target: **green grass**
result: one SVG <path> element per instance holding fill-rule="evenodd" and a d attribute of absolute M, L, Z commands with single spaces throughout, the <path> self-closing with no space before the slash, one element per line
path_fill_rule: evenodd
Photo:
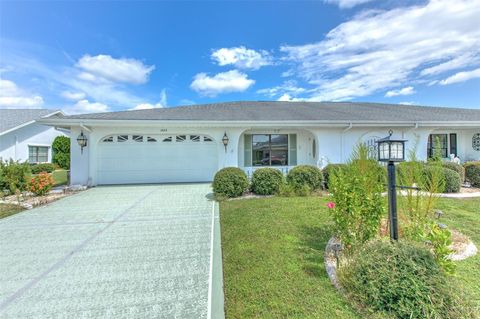
<path fill-rule="evenodd" d="M 227 318 L 355 318 L 361 317 L 332 286 L 327 276 L 323 262 L 323 254 L 326 243 L 332 234 L 332 223 L 326 207 L 328 199 L 319 197 L 291 198 L 274 197 L 270 198 L 228 201 L 220 203 L 226 312 Z M 478 230 L 480 226 L 480 199 L 468 200 L 441 199 L 439 208 L 445 213 L 441 221 L 463 232 L 479 245 L 480 237 Z M 480 307 L 480 255 L 458 263 L 457 277 L 453 280 L 459 280 Z"/>
<path fill-rule="evenodd" d="M 67 183 L 67 175 L 68 171 L 67 170 L 59 169 L 61 170 L 56 170 L 52 172 L 52 177 L 54 178 L 55 182 L 55 186 L 58 186 L 63 185 Z"/>
<path fill-rule="evenodd" d="M 20 206 L 12 204 L 8 204 L 0 203 L 0 219 L 13 215 L 24 210 L 24 208 Z"/>

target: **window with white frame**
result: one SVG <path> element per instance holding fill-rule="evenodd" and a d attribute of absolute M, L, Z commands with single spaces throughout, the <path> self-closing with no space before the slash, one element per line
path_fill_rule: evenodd
<path fill-rule="evenodd" d="M 427 147 L 427 153 L 429 158 L 433 157 L 437 153 L 443 158 L 448 158 L 450 154 L 458 155 L 457 140 L 457 133 L 452 133 L 448 134 L 446 133 L 444 134 L 431 134 L 429 137 Z"/>
<path fill-rule="evenodd" d="M 43 163 L 48 162 L 48 151 L 49 147 L 45 146 L 29 146 L 29 163 Z"/>
<path fill-rule="evenodd" d="M 253 166 L 288 166 L 288 134 L 253 134 L 252 137 L 252 162 Z"/>

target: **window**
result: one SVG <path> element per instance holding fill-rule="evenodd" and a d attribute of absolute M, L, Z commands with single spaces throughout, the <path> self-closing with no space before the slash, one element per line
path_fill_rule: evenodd
<path fill-rule="evenodd" d="M 252 135 L 252 162 L 253 166 L 284 166 L 288 165 L 288 134 L 263 134 L 261 135 Z"/>
<path fill-rule="evenodd" d="M 214 141 L 210 138 L 206 136 L 204 136 L 203 141 L 206 142 L 211 142 Z"/>
<path fill-rule="evenodd" d="M 163 142 L 172 142 L 172 137 L 170 136 L 165 138 L 164 137 Z"/>
<path fill-rule="evenodd" d="M 177 135 L 175 141 L 178 142 L 182 142 L 186 141 L 186 135 Z"/>
<path fill-rule="evenodd" d="M 155 138 L 148 136 L 147 138 L 147 142 L 156 142 L 157 140 Z"/>
<path fill-rule="evenodd" d="M 431 134 L 429 137 L 427 148 L 428 148 L 428 157 L 433 157 L 436 151 L 437 152 L 438 152 L 442 158 L 447 158 L 449 154 L 448 153 L 448 134 Z M 440 148 L 436 149 L 437 145 Z"/>
<path fill-rule="evenodd" d="M 128 135 L 121 135 L 117 136 L 117 142 L 124 142 L 128 141 Z"/>
<path fill-rule="evenodd" d="M 109 136 L 109 137 L 103 139 L 103 142 L 113 142 L 113 136 Z"/>
<path fill-rule="evenodd" d="M 450 139 L 450 154 L 455 154 L 453 155 L 457 156 L 457 135 L 456 133 L 452 133 L 449 135 Z"/>
<path fill-rule="evenodd" d="M 48 147 L 40 146 L 29 146 L 29 163 L 41 163 L 48 162 Z"/>
<path fill-rule="evenodd" d="M 193 142 L 200 142 L 200 136 L 198 135 L 190 135 L 190 140 Z"/>
<path fill-rule="evenodd" d="M 133 135 L 132 137 L 133 141 L 138 142 L 143 142 L 143 136 L 141 135 Z"/>

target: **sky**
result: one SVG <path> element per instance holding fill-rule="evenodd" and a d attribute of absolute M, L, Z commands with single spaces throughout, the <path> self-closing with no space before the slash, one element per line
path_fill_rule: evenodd
<path fill-rule="evenodd" d="M 427 1 L 399 0 L 365 0 L 267 1 L 96 1 L 0 1 L 0 108 L 40 108 L 61 109 L 68 114 L 114 111 L 245 100 L 320 101 L 348 101 L 480 108 L 480 0 L 431 0 Z"/>

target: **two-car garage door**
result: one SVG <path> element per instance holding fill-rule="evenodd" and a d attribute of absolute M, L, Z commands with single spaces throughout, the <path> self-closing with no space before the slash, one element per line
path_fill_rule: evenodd
<path fill-rule="evenodd" d="M 212 138 L 201 134 L 157 135 L 125 134 L 108 136 L 102 139 L 99 145 L 97 162 L 98 166 L 97 177 L 97 184 L 157 183 L 176 182 L 200 182 L 211 181 L 218 168 L 217 145 Z"/>

